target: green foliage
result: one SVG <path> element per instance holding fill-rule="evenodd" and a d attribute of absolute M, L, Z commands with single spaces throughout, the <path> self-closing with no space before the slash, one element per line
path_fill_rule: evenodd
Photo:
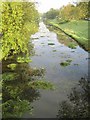
<path fill-rule="evenodd" d="M 33 34 L 37 31 L 38 25 L 38 18 L 39 16 L 37 10 L 36 11 L 34 3 L 28 2 L 3 2 L 2 5 L 2 11 L 1 9 L 2 15 L 2 29 L 1 33 L 3 34 L 3 37 L 1 37 L 2 45 L 2 54 L 3 52 L 2 57 L 3 59 L 7 59 L 7 57 L 15 54 L 20 54 L 21 52 L 27 54 L 28 54 L 28 42 L 31 35 L 32 34 Z"/>
<path fill-rule="evenodd" d="M 45 16 L 45 18 L 50 19 L 54 19 L 58 16 L 59 12 L 59 10 L 56 10 L 52 8 L 51 7 L 50 11 L 49 11 L 43 15 L 43 19 Z"/>
<path fill-rule="evenodd" d="M 69 21 L 73 20 L 77 20 L 82 19 L 89 18 L 88 13 L 88 2 L 80 2 L 79 4 L 78 2 L 76 6 L 75 6 L 71 4 L 69 4 L 65 6 L 63 6 L 60 10 L 59 15 L 58 19 L 59 17 L 59 21 L 65 20 Z"/>
<path fill-rule="evenodd" d="M 78 19 L 82 19 L 89 18 L 90 16 L 88 13 L 89 9 L 88 11 L 89 7 L 90 7 L 88 2 L 82 2 L 78 3 L 76 8 L 78 13 L 77 12 L 78 18 Z"/>
<path fill-rule="evenodd" d="M 88 18 L 86 19 L 90 18 L 90 15 L 88 13 L 88 9 L 90 6 L 88 2 L 77 2 L 77 4 L 75 5 L 70 4 L 70 3 L 67 5 L 62 7 L 58 10 L 51 9 L 46 13 L 42 16 L 45 18 L 50 19 L 59 19 L 57 20 L 61 23 L 73 20 L 76 20 L 84 19 Z"/>
<path fill-rule="evenodd" d="M 59 17 L 60 21 L 63 20 L 69 21 L 70 20 L 74 19 L 75 15 L 77 12 L 76 10 L 75 12 L 75 7 L 71 4 L 66 5 L 68 6 L 63 6 L 60 10 Z"/>

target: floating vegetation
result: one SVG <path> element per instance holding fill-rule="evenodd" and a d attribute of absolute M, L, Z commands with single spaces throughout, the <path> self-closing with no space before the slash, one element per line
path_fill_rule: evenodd
<path fill-rule="evenodd" d="M 39 36 L 42 37 L 44 37 L 44 35 Z"/>
<path fill-rule="evenodd" d="M 48 41 L 51 41 L 49 38 Z"/>
<path fill-rule="evenodd" d="M 53 52 L 56 52 L 58 50 L 53 50 Z"/>
<path fill-rule="evenodd" d="M 56 45 L 53 43 L 48 43 L 48 45 Z"/>
<path fill-rule="evenodd" d="M 46 46 L 44 44 L 41 46 Z"/>
<path fill-rule="evenodd" d="M 74 52 L 76 51 L 72 51 L 70 52 Z"/>
<path fill-rule="evenodd" d="M 68 66 L 68 64 L 69 66 L 72 60 L 66 60 L 65 62 L 61 62 L 60 65 L 64 67 Z"/>
<path fill-rule="evenodd" d="M 61 54 L 64 54 L 62 51 Z"/>
<path fill-rule="evenodd" d="M 9 81 L 16 80 L 18 76 L 16 73 L 8 72 L 3 74 L 2 75 L 2 80 L 5 81 Z"/>
<path fill-rule="evenodd" d="M 73 60 L 66 60 L 66 62 L 70 62 L 69 63 Z"/>
<path fill-rule="evenodd" d="M 55 88 L 55 87 L 52 83 L 41 80 L 42 81 L 38 80 L 40 81 L 33 81 L 29 83 L 29 87 L 30 86 L 35 89 L 37 88 L 38 89 L 45 89 L 54 90 Z"/>
<path fill-rule="evenodd" d="M 68 45 L 68 47 L 72 49 L 76 49 L 76 44 L 72 42 L 71 41 Z"/>
<path fill-rule="evenodd" d="M 78 66 L 80 64 L 75 64 L 73 65 Z"/>
<path fill-rule="evenodd" d="M 35 68 L 29 70 L 29 75 L 32 76 L 43 76 L 45 72 L 45 69 L 43 68 L 39 69 Z"/>
<path fill-rule="evenodd" d="M 43 44 L 44 46 L 44 43 L 40 43 Z"/>

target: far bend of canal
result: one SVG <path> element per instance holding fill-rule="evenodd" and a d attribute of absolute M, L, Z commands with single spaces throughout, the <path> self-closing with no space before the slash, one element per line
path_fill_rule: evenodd
<path fill-rule="evenodd" d="M 54 91 L 48 90 L 40 90 L 41 95 L 40 99 L 34 102 L 33 101 L 34 111 L 32 116 L 27 115 L 27 117 L 40 118 L 55 118 L 57 114 L 58 110 L 59 103 L 63 100 L 66 100 L 67 98 L 67 94 L 69 94 L 72 87 L 74 87 L 78 81 L 88 73 L 88 59 L 87 61 L 88 56 L 88 52 L 87 52 L 79 46 L 78 45 L 76 49 L 72 49 L 59 42 L 57 37 L 56 33 L 52 32 L 48 30 L 43 22 L 41 22 L 39 27 L 39 31 L 31 37 L 32 41 L 32 42 L 34 45 L 35 55 L 31 57 L 32 61 L 30 64 L 33 68 L 45 68 L 45 75 L 43 79 L 47 81 L 49 81 L 54 84 L 56 88 Z M 61 61 L 62 62 L 68 60 L 72 60 L 70 64 L 71 65 L 69 65 L 65 67 L 60 65 Z M 53 43 L 53 45 L 49 45 L 49 43 Z"/>

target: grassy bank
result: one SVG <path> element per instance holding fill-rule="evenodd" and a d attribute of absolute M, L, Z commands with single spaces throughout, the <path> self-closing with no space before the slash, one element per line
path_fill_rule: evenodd
<path fill-rule="evenodd" d="M 72 49 L 76 49 L 76 48 L 78 45 L 78 43 L 73 39 L 69 36 L 67 35 L 63 32 L 61 32 L 63 31 L 55 27 L 51 26 L 47 26 L 47 27 L 50 31 L 54 31 L 57 35 L 58 41 L 62 44 L 63 44 L 68 47 Z"/>
<path fill-rule="evenodd" d="M 90 49 L 88 45 L 88 21 L 81 20 L 79 21 L 74 21 L 63 23 L 59 23 L 55 20 L 50 20 L 46 23 L 50 25 L 51 25 L 60 29 L 67 34 L 76 40 L 85 50 L 89 50 L 90 52 Z"/>

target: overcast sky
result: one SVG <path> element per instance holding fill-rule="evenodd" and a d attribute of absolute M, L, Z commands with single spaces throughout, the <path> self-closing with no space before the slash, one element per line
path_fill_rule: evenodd
<path fill-rule="evenodd" d="M 69 3 L 73 3 L 71 2 L 76 1 L 78 0 L 36 0 L 34 1 L 38 2 L 38 6 L 37 4 L 39 12 L 41 13 L 46 12 L 51 8 L 56 8 L 54 9 L 60 8 L 60 7 Z"/>

